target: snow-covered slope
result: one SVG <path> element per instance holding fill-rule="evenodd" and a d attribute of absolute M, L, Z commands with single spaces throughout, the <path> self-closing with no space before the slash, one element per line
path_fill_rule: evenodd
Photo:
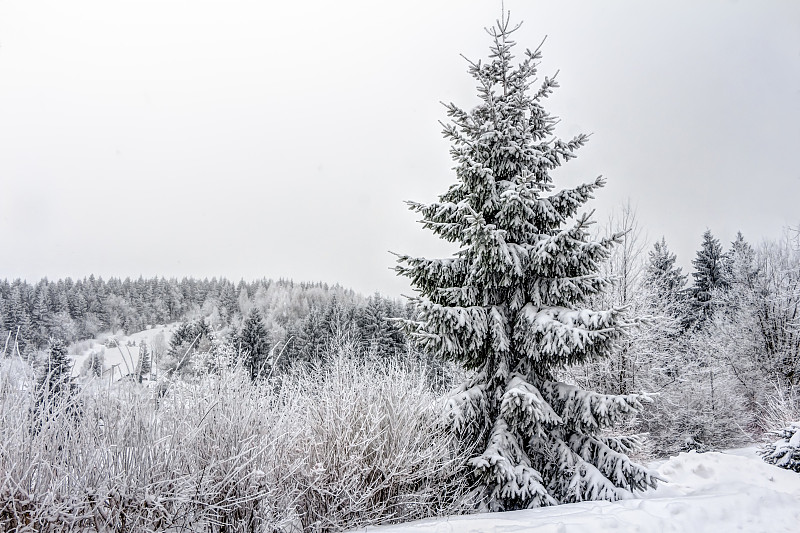
<path fill-rule="evenodd" d="M 143 340 L 151 347 L 156 336 L 160 333 L 164 333 L 164 342 L 168 343 L 178 323 L 173 323 L 168 325 L 156 326 L 127 336 L 121 335 L 114 336 L 118 343 L 118 347 L 105 347 L 102 339 L 94 339 L 79 343 L 82 348 L 79 353 L 70 352 L 69 356 L 73 361 L 73 375 L 78 376 L 84 363 L 90 356 L 92 352 L 103 354 L 105 371 L 115 366 L 115 377 L 121 377 L 133 371 L 139 358 L 139 342 Z M 133 346 L 128 346 L 129 341 L 133 341 Z"/>
<path fill-rule="evenodd" d="M 738 531 L 750 533 L 800 532 L 800 475 L 765 463 L 755 455 L 752 448 L 725 453 L 684 453 L 661 464 L 657 469 L 659 476 L 667 481 L 640 498 L 614 502 L 588 502 L 524 511 L 445 518 L 369 529 L 369 533 L 524 533 L 630 532 L 649 533 L 673 532 L 680 533 L 726 533 Z"/>

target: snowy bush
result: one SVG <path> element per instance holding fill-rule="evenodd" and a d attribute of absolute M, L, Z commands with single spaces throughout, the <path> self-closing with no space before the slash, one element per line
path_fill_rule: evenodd
<path fill-rule="evenodd" d="M 410 368 L 401 363 L 353 358 L 355 350 L 345 348 L 341 356 L 306 373 L 294 373 L 284 381 L 284 389 L 290 391 L 286 399 L 286 409 L 296 417 L 293 446 L 306 461 L 298 474 L 304 493 L 300 515 L 305 530 L 322 531 L 395 521 L 406 521 L 433 515 L 450 514 L 460 510 L 468 487 L 465 486 L 467 454 L 458 454 L 452 439 L 438 422 L 440 409 L 426 383 L 423 370 Z"/>
<path fill-rule="evenodd" d="M 766 433 L 773 436 L 777 435 L 779 439 L 764 446 L 760 453 L 766 462 L 800 473 L 800 398 L 795 389 L 789 389 L 779 386 L 775 386 L 767 401 L 761 407 L 759 423 Z M 770 428 L 783 428 L 778 430 L 770 430 Z"/>
<path fill-rule="evenodd" d="M 0 369 L 0 473 L 0 531 L 297 531 L 333 531 L 457 511 L 466 488 L 460 474 L 466 459 L 455 454 L 450 439 L 437 427 L 433 394 L 425 384 L 421 370 L 410 365 L 357 362 L 340 353 L 310 375 L 296 368 L 279 381 L 253 383 L 242 367 L 221 367 L 219 372 L 173 381 L 166 393 L 155 402 L 149 388 L 130 380 L 108 386 L 106 380 L 96 380 L 79 390 L 80 416 L 59 404 L 59 398 L 42 398 L 45 408 L 35 409 L 34 377 L 21 361 L 5 361 Z"/>
<path fill-rule="evenodd" d="M 268 500 L 269 491 L 260 487 L 254 463 L 274 448 L 273 410 L 267 408 L 271 399 L 253 388 L 241 386 L 239 376 L 232 374 L 213 382 L 209 381 L 185 388 L 176 387 L 176 393 L 163 398 L 158 407 L 150 400 L 148 390 L 131 381 L 117 383 L 115 387 L 92 395 L 87 387 L 80 392 L 81 417 L 72 416 L 57 397 L 43 399 L 46 409 L 31 409 L 34 398 L 28 391 L 2 383 L 0 407 L 0 426 L 6 445 L 0 451 L 0 469 L 5 475 L 0 484 L 0 530 L 41 531 L 155 531 L 198 523 L 224 522 L 235 519 L 245 522 L 287 520 L 286 502 Z M 270 470 L 272 476 L 278 478 L 281 473 Z M 276 504 L 280 512 L 270 511 Z"/>
<path fill-rule="evenodd" d="M 765 433 L 774 433 L 775 428 L 783 428 L 788 426 L 795 421 L 800 420 L 800 393 L 797 388 L 789 388 L 776 384 L 771 388 L 771 392 L 767 394 L 767 398 L 765 402 L 759 406 L 758 424 L 761 430 Z"/>

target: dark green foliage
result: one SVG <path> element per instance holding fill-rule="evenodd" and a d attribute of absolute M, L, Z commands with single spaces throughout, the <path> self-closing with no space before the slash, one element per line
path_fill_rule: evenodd
<path fill-rule="evenodd" d="M 320 359 L 332 338 L 332 333 L 325 319 L 326 314 L 315 306 L 310 311 L 306 317 L 296 325 L 290 329 L 287 339 L 289 350 L 289 359 L 296 361 L 303 361 L 308 362 Z"/>
<path fill-rule="evenodd" d="M 392 357 L 406 350 L 405 338 L 396 321 L 391 319 L 403 316 L 403 309 L 395 307 L 392 301 L 381 297 L 378 293 L 368 299 L 367 305 L 356 312 L 356 320 L 361 338 L 362 344 L 370 353 L 378 357 Z"/>
<path fill-rule="evenodd" d="M 290 280 L 259 280 L 235 284 L 225 279 L 179 279 L 152 278 L 126 279 L 112 278 L 106 280 L 92 276 L 75 282 L 69 278 L 55 282 L 44 279 L 33 285 L 21 280 L 0 280 L 0 330 L 16 333 L 19 326 L 19 341 L 21 353 L 29 343 L 32 348 L 45 349 L 49 336 L 63 338 L 67 343 L 94 337 L 100 332 L 121 330 L 128 333 L 140 330 L 149 325 L 164 324 L 181 320 L 189 313 L 201 310 L 209 315 L 217 313 L 224 325 L 238 324 L 241 317 L 239 310 L 239 292 L 256 295 L 260 288 L 268 292 L 269 300 L 256 303 L 263 312 L 275 308 L 274 316 L 263 316 L 269 330 L 273 323 L 286 328 L 302 320 L 313 306 L 323 309 L 334 296 L 339 296 L 346 305 L 360 305 L 361 297 L 341 287 L 318 283 L 297 283 Z"/>
<path fill-rule="evenodd" d="M 259 311 L 255 309 L 250 312 L 244 323 L 238 338 L 240 352 L 243 358 L 245 368 L 249 371 L 251 379 L 255 380 L 268 374 L 271 368 L 269 363 L 270 349 L 269 337 L 263 320 Z"/>
<path fill-rule="evenodd" d="M 235 314 L 238 313 L 238 296 L 235 287 L 232 283 L 227 282 L 222 284 L 219 290 L 220 294 L 219 299 L 220 311 L 224 320 L 229 323 Z"/>
<path fill-rule="evenodd" d="M 37 374 L 37 404 L 57 398 L 65 398 L 73 392 L 75 387 L 71 376 L 72 368 L 72 362 L 68 355 L 67 345 L 61 339 L 51 339 L 49 347 L 40 363 Z"/>
<path fill-rule="evenodd" d="M 790 470 L 800 473 L 800 422 L 795 422 L 779 431 L 775 432 L 780 438 L 773 443 L 767 445 L 759 452 L 766 462 Z"/>
<path fill-rule="evenodd" d="M 285 360 L 312 362 L 322 358 L 332 343 L 350 342 L 361 346 L 373 357 L 385 358 L 392 357 L 406 350 L 406 337 L 394 320 L 406 317 L 406 307 L 395 301 L 376 294 L 367 299 L 365 304 L 346 302 L 334 297 L 322 306 L 313 305 L 305 317 L 287 328 Z"/>
<path fill-rule="evenodd" d="M 166 354 L 165 370 L 169 372 L 183 371 L 189 368 L 195 354 L 199 352 L 208 352 L 211 346 L 210 329 L 203 319 L 180 324 L 176 329 L 171 339 Z"/>
<path fill-rule="evenodd" d="M 150 353 L 146 343 L 143 339 L 139 345 L 139 359 L 137 365 L 136 372 L 135 372 L 137 381 L 141 383 L 145 375 L 149 375 L 152 369 L 152 363 Z"/>
<path fill-rule="evenodd" d="M 703 241 L 700 248 L 697 252 L 696 258 L 692 261 L 695 270 L 692 274 L 694 282 L 690 290 L 694 320 L 696 327 L 701 328 L 714 315 L 714 299 L 715 291 L 724 288 L 725 284 L 722 249 L 718 239 L 713 236 L 710 231 L 706 230 L 703 235 Z"/>
<path fill-rule="evenodd" d="M 405 349 L 405 335 L 392 324 L 391 319 L 405 316 L 405 307 L 395 301 L 376 295 L 367 299 L 337 285 L 332 286 L 322 283 L 297 283 L 291 280 L 262 280 L 233 283 L 224 279 L 111 279 L 91 277 L 75 282 L 68 278 L 54 282 L 44 279 L 33 286 L 18 279 L 12 283 L 0 279 L 0 331 L 6 338 L 11 331 L 7 353 L 16 353 L 15 338 L 18 342 L 20 354 L 29 354 L 44 347 L 49 336 L 61 338 L 69 343 L 98 336 L 110 330 L 115 333 L 120 329 L 128 333 L 160 324 L 181 320 L 188 313 L 205 316 L 204 331 L 191 332 L 186 324 L 179 327 L 165 362 L 161 350 L 151 355 L 168 369 L 185 368 L 193 353 L 210 348 L 210 324 L 217 332 L 228 332 L 229 338 L 220 338 L 236 351 L 238 347 L 237 335 L 244 321 L 239 309 L 259 309 L 271 346 L 275 346 L 281 366 L 288 366 L 293 361 L 311 361 L 320 358 L 331 343 L 346 340 L 370 349 L 377 357 L 389 357 Z M 200 338 L 184 361 L 183 357 L 199 332 Z"/>

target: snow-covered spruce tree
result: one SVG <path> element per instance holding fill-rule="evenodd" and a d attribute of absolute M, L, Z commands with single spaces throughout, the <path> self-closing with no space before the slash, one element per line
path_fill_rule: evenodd
<path fill-rule="evenodd" d="M 714 299 L 714 292 L 725 287 L 724 270 L 724 262 L 722 250 L 719 240 L 714 237 L 710 231 L 706 230 L 703 235 L 703 241 L 692 263 L 695 268 L 693 273 L 694 283 L 690 290 L 692 307 L 694 311 L 695 326 L 701 329 L 713 315 Z"/>
<path fill-rule="evenodd" d="M 139 344 L 139 357 L 135 372 L 136 379 L 140 384 L 143 380 L 145 375 L 151 374 L 152 366 L 152 360 L 146 343 L 143 338 Z"/>
<path fill-rule="evenodd" d="M 654 298 L 659 297 L 663 302 L 662 306 L 668 311 L 670 316 L 674 318 L 681 318 L 685 305 L 685 288 L 687 276 L 682 273 L 682 268 L 676 265 L 677 256 L 669 250 L 666 241 L 662 236 L 661 241 L 656 241 L 652 249 L 648 254 L 648 260 L 645 272 L 644 283 L 650 290 L 648 295 Z"/>
<path fill-rule="evenodd" d="M 69 357 L 66 343 L 59 339 L 50 339 L 50 345 L 41 363 L 37 373 L 36 394 L 36 401 L 37 407 L 47 406 L 48 409 L 52 409 L 60 402 L 67 402 L 72 401 L 76 388 L 71 375 L 72 369 L 72 362 Z"/>
<path fill-rule="evenodd" d="M 792 470 L 796 472 L 800 472 L 800 421 L 790 424 L 781 430 L 775 432 L 780 438 L 772 444 L 767 445 L 759 452 L 765 461 L 785 469 Z"/>
<path fill-rule="evenodd" d="M 461 247 L 454 257 L 443 259 L 399 257 L 398 273 L 408 277 L 418 293 L 413 299 L 419 319 L 405 325 L 420 348 L 459 361 L 474 373 L 448 400 L 447 411 L 452 426 L 470 445 L 478 443 L 478 455 L 470 461 L 482 491 L 481 503 L 490 510 L 508 510 L 595 499 L 616 500 L 634 490 L 656 485 L 653 475 L 627 458 L 635 439 L 602 435 L 600 431 L 641 406 L 641 395 L 603 395 L 556 381 L 556 374 L 563 366 L 608 356 L 629 324 L 622 309 L 592 310 L 584 307 L 587 299 L 609 285 L 597 270 L 620 236 L 592 242 L 588 232 L 589 216 L 576 216 L 578 210 L 603 183 L 603 179 L 555 193 L 550 172 L 575 156 L 574 152 L 586 142 L 586 134 L 565 142 L 553 135 L 556 119 L 545 111 L 541 103 L 558 83 L 547 77 L 538 92 L 531 92 L 541 52 L 527 50 L 523 60 L 514 66 L 511 35 L 516 30 L 506 17 L 488 32 L 493 39 L 489 62 L 470 62 L 469 73 L 477 80 L 480 104 L 469 113 L 452 104 L 446 106 L 450 120 L 443 133 L 451 142 L 457 182 L 432 205 L 411 203 L 410 208 L 422 214 L 422 226 Z"/>
<path fill-rule="evenodd" d="M 71 369 L 72 363 L 68 356 L 68 352 L 66 344 L 61 339 L 51 339 L 49 348 L 44 359 L 42 360 L 37 381 L 39 389 L 47 389 L 54 393 L 61 393 L 71 387 Z"/>
<path fill-rule="evenodd" d="M 269 373 L 268 360 L 270 348 L 268 333 L 259 309 L 253 308 L 244 323 L 239 338 L 241 350 L 244 357 L 244 366 L 249 372 L 251 379 L 254 380 Z"/>

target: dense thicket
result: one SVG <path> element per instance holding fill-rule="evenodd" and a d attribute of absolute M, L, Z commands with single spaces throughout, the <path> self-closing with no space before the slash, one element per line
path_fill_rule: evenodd
<path fill-rule="evenodd" d="M 800 357 L 800 244 L 791 232 L 782 239 L 752 246 L 740 232 L 726 250 L 710 231 L 705 232 L 691 267 L 691 286 L 664 238 L 656 242 L 646 255 L 634 214 L 629 206 L 611 220 L 607 232 L 627 232 L 627 245 L 615 249 L 605 271 L 617 279 L 613 287 L 600 296 L 648 318 L 621 341 L 615 358 L 583 365 L 569 376 L 582 385 L 621 391 L 642 390 L 654 393 L 654 398 L 632 423 L 631 430 L 648 433 L 651 453 L 665 456 L 689 449 L 707 450 L 735 446 L 760 438 L 765 429 L 778 429 L 793 421 L 800 407 L 796 401 L 785 401 L 787 415 L 767 420 L 773 398 L 797 398 Z"/>
<path fill-rule="evenodd" d="M 0 360 L 0 473 L 0 531 L 163 532 L 186 531 L 231 532 L 275 531 L 330 533 L 463 511 L 467 486 L 463 470 L 466 458 L 460 455 L 451 438 L 439 425 L 435 393 L 428 385 L 424 369 L 407 357 L 392 361 L 371 358 L 350 343 L 324 355 L 311 371 L 300 365 L 274 380 L 253 380 L 242 366 L 232 366 L 188 380 L 174 379 L 157 403 L 136 380 L 91 382 L 80 386 L 79 405 L 46 381 L 35 389 L 25 384 L 35 378 L 31 366 L 18 358 Z M 54 366 L 64 350 L 54 347 Z"/>

